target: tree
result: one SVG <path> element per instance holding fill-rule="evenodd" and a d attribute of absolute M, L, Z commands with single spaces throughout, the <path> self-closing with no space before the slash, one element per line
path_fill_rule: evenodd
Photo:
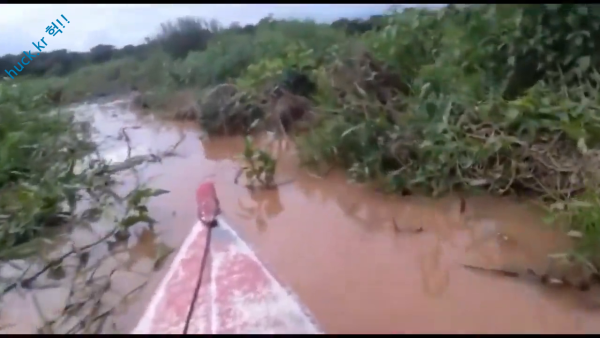
<path fill-rule="evenodd" d="M 111 59 L 114 51 L 114 46 L 110 45 L 103 45 L 101 44 L 94 47 L 90 50 L 90 58 L 92 62 L 96 63 L 100 63 L 108 61 Z"/>

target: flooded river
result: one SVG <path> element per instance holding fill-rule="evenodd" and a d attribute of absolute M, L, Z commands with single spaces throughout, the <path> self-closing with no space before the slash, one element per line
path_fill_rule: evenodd
<path fill-rule="evenodd" d="M 250 193 L 244 186 L 234 184 L 234 177 L 239 166 L 233 158 L 243 150 L 243 139 L 233 137 L 202 140 L 196 125 L 161 122 L 149 117 L 139 117 L 127 110 L 127 101 L 79 107 L 95 117 L 95 125 L 102 135 L 117 135 L 122 127 L 140 127 L 128 130 L 136 154 L 165 149 L 185 134 L 185 140 L 178 149 L 179 157 L 166 158 L 162 163 L 141 166 L 140 175 L 154 187 L 169 190 L 169 194 L 157 197 L 149 203 L 151 214 L 158 222 L 155 234 L 145 227 L 135 228 L 129 242 L 127 269 L 114 276 L 113 288 L 122 293 L 142 283 L 147 275 L 152 275 L 143 291 L 116 314 L 116 330 L 128 333 L 136 324 L 166 269 L 151 272 L 159 242 L 177 249 L 196 220 L 194 194 L 197 184 L 208 177 L 213 177 L 224 215 L 278 278 L 295 292 L 326 333 L 600 333 L 600 321 L 596 320 L 600 306 L 600 290 L 580 291 L 571 288 L 542 285 L 538 277 L 517 278 L 469 268 L 465 265 L 527 273 L 528 268 L 541 275 L 548 267 L 548 254 L 569 250 L 572 244 L 567 237 L 543 224 L 539 213 L 522 201 L 476 197 L 466 199 L 465 213 L 461 213 L 460 199 L 453 197 L 433 201 L 425 198 L 382 195 L 368 188 L 347 183 L 342 172 L 332 172 L 324 179 L 313 177 L 300 168 L 293 152 L 280 155 L 277 181 L 294 180 L 274 190 Z M 3 320 L 17 323 L 6 332 L 31 332 L 31 324 L 21 319 L 32 313 L 31 298 L 16 293 L 5 297 L 1 315 Z M 122 146 L 104 149 L 106 156 L 113 156 L 116 161 L 122 160 L 128 150 Z M 59 289 L 48 289 L 45 303 L 51 303 L 61 297 Z M 125 177 L 127 184 L 133 186 L 133 179 Z"/>

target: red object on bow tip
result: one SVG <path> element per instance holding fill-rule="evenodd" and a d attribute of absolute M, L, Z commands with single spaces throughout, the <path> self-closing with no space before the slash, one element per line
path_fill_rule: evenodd
<path fill-rule="evenodd" d="M 216 217 L 220 212 L 220 208 L 214 184 L 212 181 L 207 181 L 201 184 L 200 184 L 196 191 L 197 215 L 199 220 L 206 225 L 214 225 Z"/>

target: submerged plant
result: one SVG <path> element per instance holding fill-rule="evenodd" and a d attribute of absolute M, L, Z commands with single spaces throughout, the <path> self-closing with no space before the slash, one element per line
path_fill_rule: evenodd
<path fill-rule="evenodd" d="M 260 187 L 269 189 L 276 187 L 275 180 L 276 160 L 271 155 L 264 151 L 255 147 L 252 138 L 249 136 L 245 136 L 245 144 L 244 151 L 241 158 L 244 163 L 238 176 L 244 174 L 247 181 L 247 185 L 251 187 L 255 187 L 257 183 Z"/>

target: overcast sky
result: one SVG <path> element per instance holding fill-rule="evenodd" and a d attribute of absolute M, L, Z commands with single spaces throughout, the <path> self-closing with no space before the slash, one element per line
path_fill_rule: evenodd
<path fill-rule="evenodd" d="M 32 42 L 38 42 L 43 36 L 48 45 L 45 50 L 66 49 L 74 51 L 86 51 L 99 44 L 110 44 L 119 48 L 129 44 L 138 44 L 143 42 L 145 37 L 150 36 L 157 32 L 160 23 L 188 15 L 201 17 L 209 19 L 214 18 L 225 24 L 237 21 L 242 24 L 255 23 L 270 13 L 279 18 L 310 18 L 320 21 L 332 21 L 341 17 L 362 17 L 381 13 L 390 6 L 383 4 L 350 5 L 346 4 L 300 4 L 292 5 L 262 4 L 210 4 L 204 5 L 182 4 L 73 4 L 69 5 L 39 4 L 0 4 L 0 56 L 9 53 L 21 53 L 25 50 L 33 49 Z M 52 38 L 44 31 L 54 20 L 61 19 L 62 14 L 71 22 L 61 32 Z"/>

